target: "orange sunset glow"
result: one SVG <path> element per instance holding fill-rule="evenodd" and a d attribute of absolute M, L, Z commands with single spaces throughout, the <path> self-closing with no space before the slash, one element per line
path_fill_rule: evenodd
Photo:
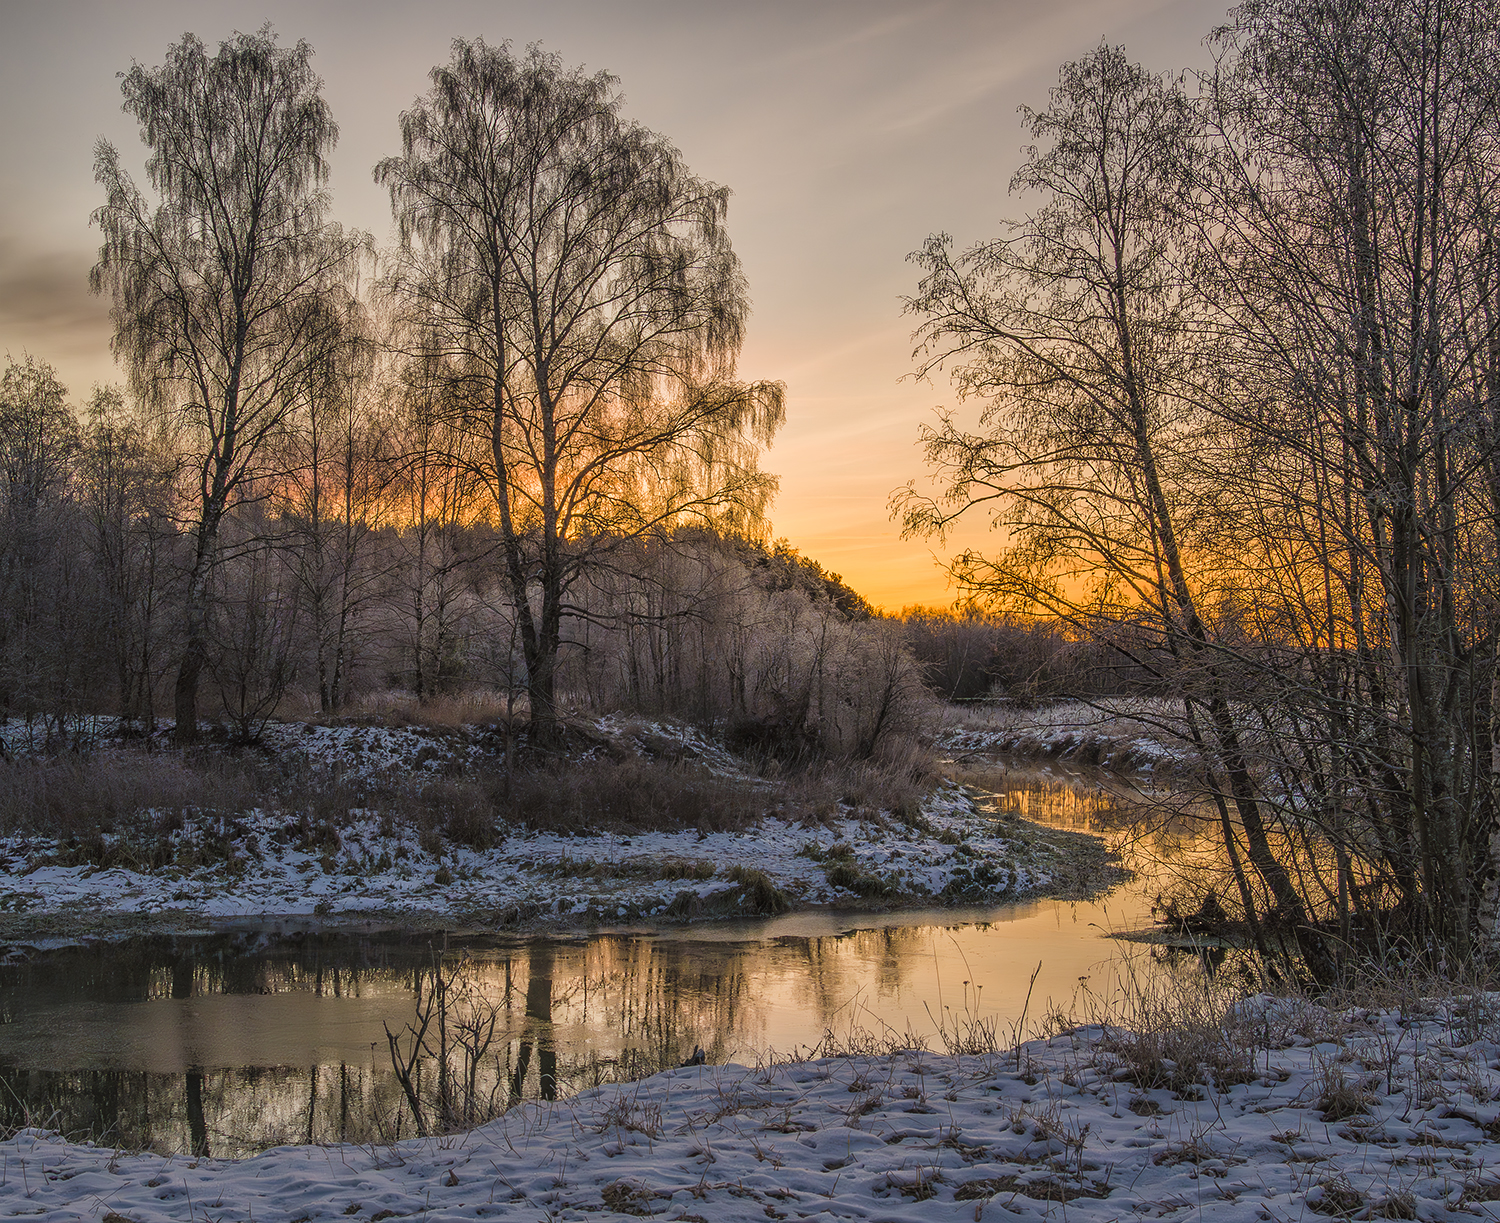
<path fill-rule="evenodd" d="M 901 310 L 918 277 L 905 258 L 931 231 L 950 230 L 961 245 L 991 234 L 1022 206 L 1006 194 L 1023 139 L 1015 107 L 1044 100 L 1061 63 L 1107 40 L 1157 68 L 1208 64 L 1202 38 L 1225 8 L 1192 0 L 960 0 L 950 3 L 441 3 L 430 4 L 227 4 L 8 3 L 0 11 L 0 98 L 9 121 L 0 130 L 0 352 L 49 361 L 80 403 L 94 384 L 124 380 L 109 353 L 108 299 L 89 295 L 85 279 L 101 238 L 87 218 L 103 199 L 92 178 L 92 144 L 107 136 L 137 174 L 143 154 L 133 123 L 120 109 L 118 72 L 160 62 L 164 48 L 189 30 L 212 46 L 232 32 L 271 23 L 284 44 L 306 38 L 340 132 L 331 181 L 333 217 L 389 241 L 390 206 L 370 167 L 398 146 L 396 122 L 457 36 L 542 45 L 568 62 L 618 75 L 627 115 L 676 143 L 692 171 L 731 188 L 729 231 L 748 278 L 753 308 L 739 376 L 786 382 L 786 423 L 762 464 L 782 481 L 771 511 L 772 529 L 879 605 L 946 604 L 955 595 L 939 562 L 963 546 L 985 546 L 996 539 L 979 520 L 946 542 L 902 540 L 886 506 L 892 490 L 924 474 L 917 427 L 954 396 L 944 381 L 912 381 L 912 322 Z"/>

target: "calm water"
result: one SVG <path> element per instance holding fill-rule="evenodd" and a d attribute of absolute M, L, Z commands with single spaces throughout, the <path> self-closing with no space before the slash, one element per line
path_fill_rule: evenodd
<path fill-rule="evenodd" d="M 418 1113 L 430 1128 L 491 1112 L 518 1098 L 559 1095 L 684 1061 L 698 1048 L 713 1062 L 745 1061 L 808 1050 L 829 1035 L 844 1045 L 912 1032 L 942 1047 L 941 1028 L 955 1031 L 974 1018 L 994 1022 L 1005 1038 L 1025 1013 L 1028 1028 L 1053 1009 L 1084 1014 L 1112 998 L 1124 973 L 1154 971 L 1152 958 L 1104 934 L 1147 924 L 1154 883 L 1141 879 L 1092 903 L 1041 901 L 982 909 L 914 911 L 883 915 L 817 913 L 665 931 L 603 931 L 584 937 L 527 940 L 253 930 L 60 950 L 0 967 L 0 1122 L 41 1124 L 127 1146 L 237 1154 L 285 1142 L 391 1138 L 413 1134 Z M 1149 840 L 1155 857 L 1179 845 L 1180 830 L 1151 828 L 1132 817 L 1100 782 L 1055 771 L 995 768 L 974 779 L 996 791 L 996 804 L 1040 822 L 1110 835 L 1132 863 Z M 409 1066 L 404 1085 L 392 1065 Z"/>

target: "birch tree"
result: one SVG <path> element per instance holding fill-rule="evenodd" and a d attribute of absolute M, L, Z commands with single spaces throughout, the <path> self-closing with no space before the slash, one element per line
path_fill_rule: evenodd
<path fill-rule="evenodd" d="M 402 152 L 377 166 L 375 178 L 389 188 L 406 262 L 395 282 L 411 322 L 462 378 L 475 461 L 489 487 L 526 664 L 532 730 L 540 741 L 555 734 L 557 658 L 578 579 L 612 546 L 695 518 L 742 525 L 758 517 L 775 485 L 757 466 L 757 453 L 783 419 L 781 386 L 733 380 L 749 306 L 744 280 L 724 227 L 728 190 L 693 176 L 669 141 L 623 118 L 614 77 L 585 74 L 534 48 L 524 56 L 480 41 L 455 41 L 451 61 L 432 70 L 432 86 L 401 118 Z"/>
<path fill-rule="evenodd" d="M 244 484 L 259 475 L 296 401 L 296 389 L 310 363 L 318 362 L 330 315 L 322 306 L 354 253 L 355 243 L 327 220 L 327 159 L 338 135 L 305 41 L 282 49 L 267 25 L 256 34 L 235 34 L 211 56 L 199 38 L 185 34 L 156 69 L 136 64 L 123 78 L 124 109 L 140 122 L 149 191 L 139 188 L 112 145 L 102 140 L 95 149 L 95 175 L 107 198 L 92 218 L 105 234 L 91 286 L 113 295 L 114 347 L 141 399 L 174 416 L 182 431 L 192 551 L 182 610 L 182 653 L 175 684 L 176 741 L 196 741 L 199 679 L 208 658 L 208 630 L 221 527 Z"/>
<path fill-rule="evenodd" d="M 914 258 L 927 274 L 908 308 L 920 317 L 920 373 L 951 364 L 961 393 L 984 400 L 980 432 L 965 431 L 951 415 L 926 432 L 928 456 L 949 482 L 944 500 L 929 500 L 909 489 L 897 499 L 908 533 L 940 532 L 959 514 L 988 510 L 1011 542 L 997 558 L 968 553 L 957 561 L 961 581 L 1008 610 L 1046 613 L 1109 636 L 1111 625 L 1150 625 L 1152 646 L 1139 661 L 1171 679 L 1184 698 L 1184 719 L 1212 767 L 1224 846 L 1247 918 L 1255 924 L 1258 910 L 1242 861 L 1247 857 L 1280 918 L 1299 932 L 1310 959 L 1321 960 L 1298 890 L 1275 848 L 1230 701 L 1237 684 L 1232 661 L 1218 646 L 1208 611 L 1214 600 L 1215 517 L 1200 480 L 1202 450 L 1212 444 L 1212 422 L 1202 410 L 1202 371 L 1181 209 L 1198 123 L 1179 78 L 1147 72 L 1114 47 L 1103 45 L 1085 59 L 1064 65 L 1047 109 L 1022 111 L 1033 144 L 1011 185 L 1040 202 L 1006 237 L 953 257 L 947 235 L 935 236 Z"/>

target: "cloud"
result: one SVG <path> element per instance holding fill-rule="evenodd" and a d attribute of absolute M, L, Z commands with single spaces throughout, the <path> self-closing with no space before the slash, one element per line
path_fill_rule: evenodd
<path fill-rule="evenodd" d="M 87 279 L 93 258 L 83 252 L 34 250 L 12 237 L 0 236 L 0 330 L 22 329 L 35 332 L 87 332 L 108 335 L 108 301 L 89 293 Z"/>
<path fill-rule="evenodd" d="M 873 119 L 876 130 L 892 134 L 923 133 L 951 120 L 955 113 L 987 101 L 1026 76 L 1039 71 L 1052 72 L 1060 61 L 1060 50 L 1076 43 L 1079 30 L 1109 32 L 1172 6 L 1177 0 L 1076 0 L 1072 3 L 1030 7 L 1016 13 L 1014 22 L 990 22 L 969 44 L 952 48 L 947 55 L 928 60 L 902 87 L 889 92 L 879 113 Z"/>
<path fill-rule="evenodd" d="M 0 235 L 0 353 L 19 358 L 26 351 L 57 366 L 65 381 L 81 384 L 116 377 L 109 351 L 111 330 L 108 299 L 92 295 L 86 282 L 93 255 L 81 250 L 36 249 L 8 235 Z"/>

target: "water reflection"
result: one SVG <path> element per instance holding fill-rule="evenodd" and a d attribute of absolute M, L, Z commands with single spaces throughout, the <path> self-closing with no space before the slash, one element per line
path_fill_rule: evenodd
<path fill-rule="evenodd" d="M 0 966 L 0 1124 L 39 1123 L 126 1146 L 232 1155 L 286 1142 L 391 1140 L 468 1108 L 567 1095 L 599 1083 L 679 1064 L 701 1047 L 710 1062 L 745 1061 L 811 1048 L 831 1033 L 933 1033 L 972 1012 L 998 1018 L 1002 1034 L 1020 1018 L 1031 974 L 1041 964 L 1029 1015 L 1034 1020 L 1050 1008 L 1082 1014 L 1109 1004 L 1129 972 L 1150 971 L 1150 964 L 1122 965 L 1119 944 L 1099 937 L 1107 931 L 1146 923 L 1150 899 L 1138 885 L 1091 903 L 1042 901 L 984 909 L 858 916 L 820 912 L 659 933 L 621 931 L 526 941 L 316 933 L 273 941 L 254 931 L 70 949 Z M 1081 830 L 1128 831 L 1117 796 L 1104 787 L 1001 769 L 991 778 L 997 808 Z M 421 1007 L 444 980 L 450 1023 L 421 1028 Z"/>
<path fill-rule="evenodd" d="M 992 795 L 988 805 L 995 811 L 1011 811 L 1037 823 L 1101 836 L 1137 879 L 1135 892 L 1153 897 L 1227 895 L 1235 886 L 1229 864 L 1224 860 L 1219 812 L 1210 799 L 1200 793 L 1144 788 L 1137 780 L 1061 765 L 997 760 L 968 765 L 964 780 Z"/>

